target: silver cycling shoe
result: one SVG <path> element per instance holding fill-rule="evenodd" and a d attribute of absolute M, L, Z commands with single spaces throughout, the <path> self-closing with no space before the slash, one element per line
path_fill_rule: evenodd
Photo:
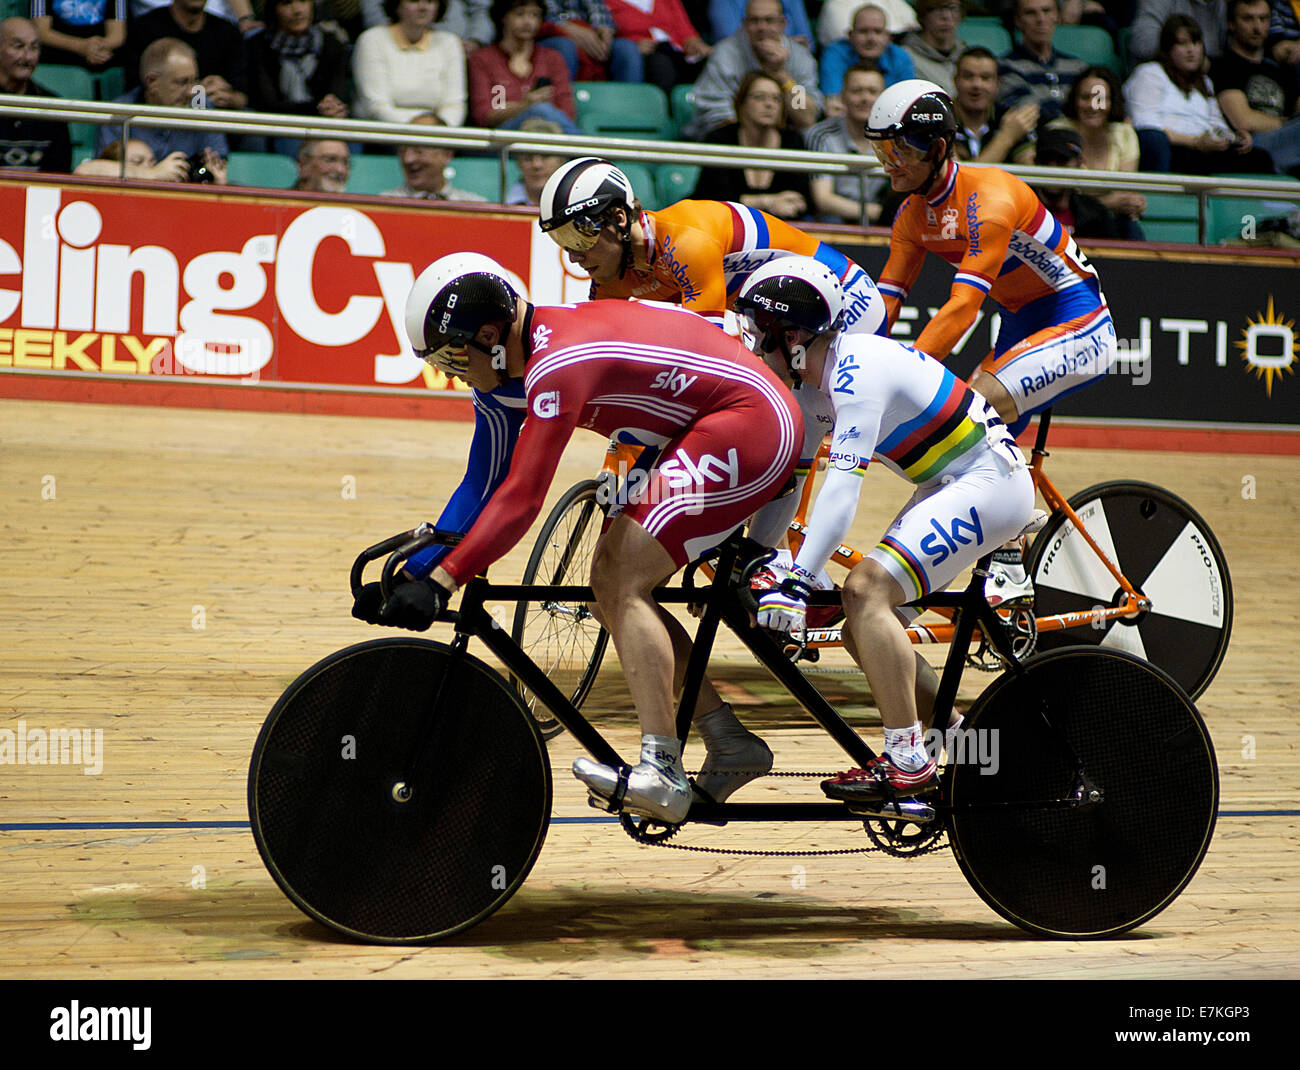
<path fill-rule="evenodd" d="M 692 800 L 692 790 L 684 775 L 673 774 L 647 762 L 642 762 L 633 767 L 615 768 L 580 756 L 573 763 L 573 774 L 588 787 L 592 804 L 612 812 L 622 812 L 650 818 L 671 825 L 680 824 L 689 812 Z"/>

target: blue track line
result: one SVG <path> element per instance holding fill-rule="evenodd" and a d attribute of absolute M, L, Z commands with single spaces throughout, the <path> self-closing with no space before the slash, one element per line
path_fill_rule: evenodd
<path fill-rule="evenodd" d="M 129 831 L 209 829 L 247 830 L 251 827 L 249 821 L 175 821 L 171 822 L 55 822 L 33 823 L 0 823 L 0 832 L 23 831 L 110 830 Z M 1216 815 L 1220 818 L 1243 817 L 1300 817 L 1300 810 L 1241 810 L 1237 811 L 1221 811 Z M 618 819 L 614 817 L 551 817 L 550 824 L 603 824 L 616 823 Z"/>

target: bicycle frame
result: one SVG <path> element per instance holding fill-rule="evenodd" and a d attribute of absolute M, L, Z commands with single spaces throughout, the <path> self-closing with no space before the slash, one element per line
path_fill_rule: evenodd
<path fill-rule="evenodd" d="M 865 767 L 876 755 L 784 653 L 772 635 L 751 625 L 749 610 L 742 604 L 738 589 L 727 582 L 738 562 L 739 542 L 734 536 L 722 545 L 709 588 L 663 587 L 653 593 L 658 605 L 697 604 L 704 606 L 688 663 L 676 717 L 679 739 L 686 742 L 698 693 L 705 675 L 719 625 L 724 623 L 846 753 L 856 767 Z M 510 674 L 537 697 L 595 760 L 616 767 L 625 764 L 616 751 L 485 609 L 485 601 L 595 601 L 590 586 L 498 585 L 478 576 L 465 587 L 459 610 L 444 617 L 454 624 L 457 636 L 452 648 L 464 652 L 471 636 L 483 642 Z M 964 652 L 978 628 L 987 631 L 999 652 L 1017 672 L 1019 664 L 982 592 L 989 557 L 979 561 L 965 590 L 937 592 L 913 604 L 920 608 L 945 608 L 954 612 L 954 642 L 943 671 L 933 710 L 949 710 L 953 706 L 964 668 Z M 708 803 L 696 798 L 686 821 L 841 820 L 862 821 L 865 815 L 853 814 L 842 803 Z M 358 589 L 365 564 L 391 552 L 382 574 L 386 591 L 400 563 L 429 544 L 459 542 L 460 536 L 421 526 L 364 550 L 352 568 L 353 588 Z M 823 592 L 812 596 L 811 605 L 838 605 L 838 592 Z"/>

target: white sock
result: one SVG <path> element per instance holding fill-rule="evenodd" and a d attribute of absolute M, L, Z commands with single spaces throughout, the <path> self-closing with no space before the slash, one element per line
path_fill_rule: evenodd
<path fill-rule="evenodd" d="M 884 728 L 885 753 L 898 768 L 908 772 L 913 772 L 925 766 L 930 759 L 922 745 L 923 735 L 919 720 L 907 727 L 900 729 Z"/>

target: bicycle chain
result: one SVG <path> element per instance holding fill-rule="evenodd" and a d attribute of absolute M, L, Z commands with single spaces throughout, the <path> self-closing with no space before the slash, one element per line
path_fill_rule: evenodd
<path fill-rule="evenodd" d="M 667 842 L 678 834 L 682 826 L 661 826 L 662 830 L 653 836 L 644 836 L 638 833 L 630 822 L 620 822 L 625 832 L 636 842 L 642 845 L 700 853 L 711 853 L 753 857 L 823 857 L 869 853 L 885 853 L 893 856 L 911 859 L 943 849 L 949 846 L 943 832 L 938 833 L 933 843 L 914 851 L 898 852 L 882 847 L 796 851 L 784 851 L 710 847 L 686 844 L 676 844 Z M 770 777 L 805 778 L 831 778 L 839 774 L 823 772 L 795 772 L 771 771 L 764 775 Z M 699 771 L 689 771 L 688 776 L 697 776 Z M 732 775 L 745 775 L 739 772 Z"/>

